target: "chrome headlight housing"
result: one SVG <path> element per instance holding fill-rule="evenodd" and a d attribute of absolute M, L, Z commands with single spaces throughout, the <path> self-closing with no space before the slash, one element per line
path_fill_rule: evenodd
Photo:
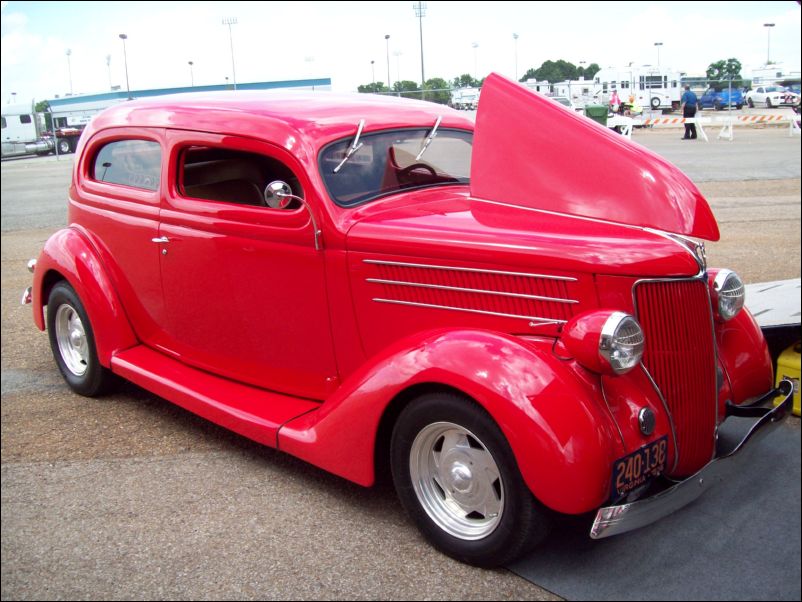
<path fill-rule="evenodd" d="M 637 320 L 631 315 L 621 312 L 613 312 L 604 324 L 599 341 L 599 354 L 605 359 L 616 374 L 622 374 L 629 371 L 640 363 L 643 355 L 645 341 L 643 331 Z"/>
<path fill-rule="evenodd" d="M 709 276 L 709 285 L 712 303 L 716 318 L 722 321 L 728 321 L 735 317 L 743 308 L 745 300 L 745 287 L 743 281 L 734 271 L 723 269 L 715 272 L 711 272 Z"/>
<path fill-rule="evenodd" d="M 640 325 L 633 316 L 620 311 L 600 310 L 585 313 L 574 317 L 566 324 L 561 339 L 566 348 L 577 361 L 587 369 L 604 374 L 623 374 L 635 368 L 641 361 L 644 349 L 644 336 Z"/>

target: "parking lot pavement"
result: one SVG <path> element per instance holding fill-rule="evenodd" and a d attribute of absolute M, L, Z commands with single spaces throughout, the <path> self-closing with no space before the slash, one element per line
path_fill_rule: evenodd
<path fill-rule="evenodd" d="M 93 400 L 70 394 L 54 367 L 46 336 L 32 325 L 30 308 L 19 306 L 20 291 L 31 282 L 24 263 L 38 253 L 48 236 L 64 223 L 66 190 L 72 161 L 65 157 L 28 159 L 2 163 L 2 533 L 2 599 L 151 598 L 198 599 L 556 599 L 551 594 L 505 570 L 486 571 L 462 565 L 434 551 L 407 520 L 389 487 L 364 489 L 237 436 L 131 385 L 111 397 Z M 737 133 L 734 143 L 687 146 L 658 131 L 635 133 L 635 140 L 663 154 L 699 162 L 698 181 L 721 223 L 722 241 L 707 246 L 711 264 L 735 267 L 750 282 L 800 277 L 800 178 L 799 137 L 787 145 L 766 130 L 751 137 Z M 794 173 L 768 171 L 786 161 L 797 164 Z M 756 179 L 742 179 L 752 168 Z M 728 165 L 723 178 L 719 166 Z"/>

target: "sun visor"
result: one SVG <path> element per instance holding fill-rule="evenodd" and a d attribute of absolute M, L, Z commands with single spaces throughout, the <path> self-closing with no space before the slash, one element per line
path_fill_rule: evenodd
<path fill-rule="evenodd" d="M 671 163 L 641 146 L 581 115 L 517 83 L 492 73 L 482 86 L 473 144 L 471 172 L 471 194 L 478 198 L 555 212 L 650 228 L 714 241 L 719 239 L 718 226 L 707 201 L 687 176 Z"/>

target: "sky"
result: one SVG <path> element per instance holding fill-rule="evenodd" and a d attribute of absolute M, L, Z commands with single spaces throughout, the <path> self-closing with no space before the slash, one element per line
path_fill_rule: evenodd
<path fill-rule="evenodd" d="M 2 0 L 2 79 L 0 103 L 24 103 L 74 94 L 107 92 L 113 86 L 125 87 L 125 59 L 121 33 L 128 35 L 125 48 L 131 90 L 226 83 L 226 77 L 233 81 L 232 42 L 237 83 L 329 77 L 336 91 L 351 91 L 373 80 L 386 82 L 389 78 L 421 81 L 420 28 L 422 24 L 425 76 L 449 80 L 465 72 L 480 78 L 494 71 L 514 79 L 547 60 L 564 59 L 576 64 L 597 62 L 601 67 L 650 64 L 659 65 L 701 77 L 711 62 L 734 57 L 741 61 L 745 78 L 768 59 L 783 64 L 786 71 L 800 70 L 800 4 L 794 1 L 706 2 L 465 2 L 429 1 L 422 21 L 415 16 L 412 2 L 202 2 L 27 2 Z M 236 18 L 230 28 L 222 23 L 224 18 Z"/>

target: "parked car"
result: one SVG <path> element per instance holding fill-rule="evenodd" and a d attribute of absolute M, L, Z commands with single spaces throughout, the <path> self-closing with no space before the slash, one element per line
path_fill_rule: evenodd
<path fill-rule="evenodd" d="M 720 89 L 713 87 L 707 89 L 699 99 L 700 105 L 702 109 L 707 108 L 713 108 L 716 110 L 723 110 L 731 106 L 737 109 L 742 109 L 744 103 L 743 92 L 739 89 L 734 88 L 731 90 L 728 88 Z"/>
<path fill-rule="evenodd" d="M 157 97 L 127 102 L 98 114 L 81 137 L 69 189 L 68 226 L 50 237 L 32 269 L 34 285 L 24 293 L 37 328 L 47 330 L 55 363 L 69 386 L 80 395 L 101 395 L 121 377 L 220 425 L 367 487 L 388 471 L 405 508 L 424 535 L 439 549 L 463 561 L 487 567 L 507 563 L 543 540 L 556 514 L 596 513 L 590 536 L 605 537 L 647 525 L 689 503 L 744 459 L 738 452 L 716 458 L 717 428 L 730 415 L 759 417 L 742 446 L 777 426 L 792 402 L 792 385 L 787 380 L 776 391 L 766 342 L 744 303 L 744 285 L 733 271 L 707 267 L 702 241 L 720 238 L 714 215 L 695 185 L 668 161 L 512 81 L 492 73 L 486 80 L 476 122 L 441 104 L 371 95 L 235 92 Z M 757 407 L 780 393 L 785 398 L 775 409 Z"/>
<path fill-rule="evenodd" d="M 759 86 L 746 93 L 745 99 L 749 107 L 753 108 L 757 105 L 769 108 L 780 106 L 792 106 L 798 102 L 799 95 L 780 86 Z"/>

